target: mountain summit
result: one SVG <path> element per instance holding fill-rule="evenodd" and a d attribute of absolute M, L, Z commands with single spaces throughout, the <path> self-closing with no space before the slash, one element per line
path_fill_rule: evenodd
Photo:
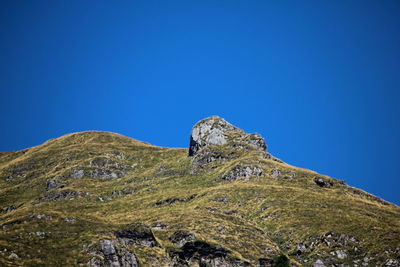
<path fill-rule="evenodd" d="M 18 151 L 0 153 L 0 266 L 226 266 L 400 266 L 400 208 L 366 192 L 346 185 L 343 181 L 289 165 L 269 154 L 265 140 L 258 134 L 249 134 L 219 117 L 213 116 L 197 122 L 191 130 L 189 149 L 165 148 L 155 146 L 113 133 L 94 131 L 69 134 L 46 142 L 38 146 Z"/>

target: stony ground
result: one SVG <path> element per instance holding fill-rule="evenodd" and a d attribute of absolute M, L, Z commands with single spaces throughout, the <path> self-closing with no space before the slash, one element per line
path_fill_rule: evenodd
<path fill-rule="evenodd" d="M 191 139 L 190 150 L 157 147 L 116 134 L 105 132 L 85 132 L 72 134 L 48 141 L 42 145 L 20 151 L 0 153 L 0 266 L 262 266 L 400 266 L 400 208 L 379 198 L 347 185 L 342 181 L 288 165 L 267 153 L 264 140 L 258 135 L 250 135 L 229 126 L 214 116 L 210 127 L 200 124 Z"/>

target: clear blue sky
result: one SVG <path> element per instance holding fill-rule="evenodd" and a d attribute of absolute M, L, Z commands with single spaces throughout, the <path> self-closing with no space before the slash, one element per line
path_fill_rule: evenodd
<path fill-rule="evenodd" d="M 310 169 L 344 180 L 351 185 L 365 190 L 400 205 L 399 152 L 400 72 L 400 1 L 113 1 L 1 1 L 0 6 L 0 151 L 17 150 L 40 144 L 48 139 L 76 131 L 101 130 L 116 132 L 160 146 L 188 147 L 190 129 L 196 121 L 211 115 L 218 115 L 249 132 L 257 132 L 266 138 L 269 151 L 291 164 Z"/>

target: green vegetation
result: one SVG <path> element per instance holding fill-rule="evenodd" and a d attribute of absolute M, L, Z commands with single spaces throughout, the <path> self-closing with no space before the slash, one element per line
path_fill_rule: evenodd
<path fill-rule="evenodd" d="M 281 255 L 277 257 L 276 256 L 274 263 L 275 261 L 274 266 L 279 267 L 288 267 L 290 266 L 290 262 L 287 256 L 285 255 Z"/>
<path fill-rule="evenodd" d="M 388 260 L 400 261 L 400 208 L 360 190 L 350 187 L 335 179 L 259 156 L 259 152 L 238 150 L 232 159 L 211 162 L 203 165 L 201 169 L 194 167 L 186 149 L 164 148 L 154 146 L 113 133 L 103 132 L 81 132 L 48 141 L 42 145 L 21 151 L 0 153 L 0 266 L 71 266 L 87 264 L 93 256 L 92 250 L 101 239 L 116 240 L 115 232 L 126 228 L 135 223 L 140 223 L 149 227 L 159 245 L 153 247 L 124 245 L 127 250 L 134 252 L 142 266 L 169 266 L 172 254 L 183 250 L 171 241 L 170 237 L 179 229 L 194 233 L 195 239 L 227 250 L 229 257 L 256 266 L 262 258 L 273 259 L 274 266 L 310 265 L 320 258 L 327 264 L 334 263 L 352 265 L 368 258 L 370 264 L 384 265 Z M 262 170 L 262 175 L 227 180 L 222 178 L 236 166 L 254 166 Z M 319 178 L 332 182 L 332 186 L 322 188 L 314 181 Z M 229 158 L 233 152 L 222 145 L 217 152 Z M 49 188 L 49 180 L 55 180 L 55 185 Z M 299 251 L 299 243 L 305 246 L 304 251 Z"/>

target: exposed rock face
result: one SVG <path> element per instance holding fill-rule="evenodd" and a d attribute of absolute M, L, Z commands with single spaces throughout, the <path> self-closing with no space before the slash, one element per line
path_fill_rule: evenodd
<path fill-rule="evenodd" d="M 83 177 L 84 175 L 84 170 L 75 170 L 71 173 L 71 177 L 74 178 L 78 179 Z"/>
<path fill-rule="evenodd" d="M 65 191 L 55 192 L 49 192 L 43 196 L 39 198 L 38 203 L 50 201 L 57 201 L 62 200 L 68 198 L 79 197 L 86 196 L 89 194 L 73 190 L 63 190 Z"/>
<path fill-rule="evenodd" d="M 231 252 L 219 246 L 215 246 L 202 241 L 196 241 L 194 242 L 188 242 L 183 246 L 182 246 L 180 251 L 170 252 L 170 256 L 173 260 L 173 266 L 200 266 L 209 267 L 218 266 L 231 267 L 248 266 L 248 264 L 239 260 L 234 259 L 229 257 L 228 254 Z"/>
<path fill-rule="evenodd" d="M 211 145 L 218 146 L 226 144 L 248 146 L 248 148 L 265 152 L 267 147 L 263 138 L 257 134 L 247 134 L 241 129 L 234 126 L 218 116 L 213 116 L 202 120 L 195 124 L 191 131 L 190 141 L 189 156 L 193 156 L 200 150 Z"/>
<path fill-rule="evenodd" d="M 245 181 L 246 181 L 252 178 L 256 178 L 264 175 L 262 169 L 256 166 L 236 166 L 228 173 L 222 177 L 225 180 L 235 180 L 242 177 Z"/>
<path fill-rule="evenodd" d="M 136 246 L 153 247 L 158 246 L 158 244 L 151 230 L 148 226 L 141 224 L 137 223 L 131 225 L 124 229 L 119 231 L 116 231 L 115 234 L 119 241 L 123 244 L 127 246 Z"/>
<path fill-rule="evenodd" d="M 187 242 L 194 241 L 195 239 L 195 237 L 193 233 L 185 231 L 179 230 L 180 231 L 176 231 L 170 238 L 171 242 L 173 243 L 180 248 L 184 246 Z"/>
<path fill-rule="evenodd" d="M 92 258 L 88 264 L 88 266 L 93 267 L 98 267 L 102 266 L 111 267 L 138 267 L 139 265 L 138 261 L 134 253 L 130 252 L 124 248 L 120 247 L 115 240 L 104 239 L 100 240 L 98 246 L 93 252 L 96 256 Z"/>
<path fill-rule="evenodd" d="M 71 172 L 70 177 L 72 178 L 79 179 L 85 177 L 85 176 L 93 178 L 110 179 L 114 179 L 122 177 L 125 175 L 125 172 L 119 170 L 113 169 L 109 169 L 101 167 L 102 168 L 94 168 L 83 170 L 85 169 L 76 169 Z"/>

